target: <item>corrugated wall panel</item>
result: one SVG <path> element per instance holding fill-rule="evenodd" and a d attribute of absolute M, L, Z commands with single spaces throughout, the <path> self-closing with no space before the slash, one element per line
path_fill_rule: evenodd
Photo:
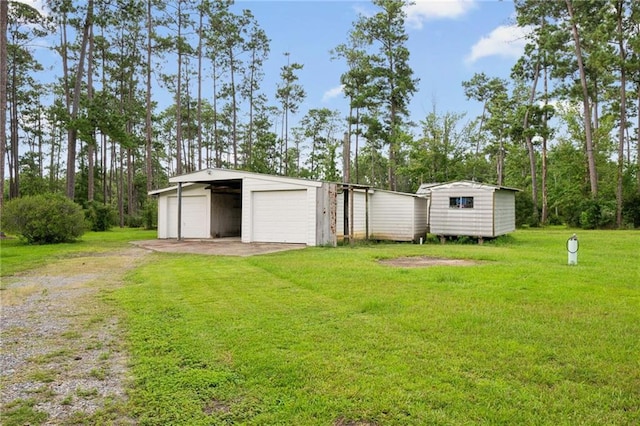
<path fill-rule="evenodd" d="M 414 197 L 403 194 L 381 191 L 377 191 L 372 198 L 371 207 L 371 237 L 375 239 L 398 241 L 412 241 L 414 237 Z"/>
<path fill-rule="evenodd" d="M 515 231 L 515 192 L 511 191 L 495 191 L 495 211 L 494 215 L 495 225 L 495 236 L 506 234 Z"/>
<path fill-rule="evenodd" d="M 438 235 L 481 236 L 489 237 L 493 236 L 493 190 L 481 188 L 453 187 L 432 190 L 432 195 L 430 213 L 430 233 Z M 449 208 L 449 197 L 474 197 L 474 205 L 473 209 Z"/>
<path fill-rule="evenodd" d="M 428 230 L 428 199 L 424 198 L 414 198 L 414 240 L 418 241 L 421 237 L 425 237 Z"/>

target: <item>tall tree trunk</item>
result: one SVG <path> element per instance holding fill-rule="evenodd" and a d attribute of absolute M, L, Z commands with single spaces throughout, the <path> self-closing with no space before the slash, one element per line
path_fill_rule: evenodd
<path fill-rule="evenodd" d="M 108 186 L 108 172 L 109 168 L 107 162 L 107 139 L 106 135 L 101 133 L 101 147 L 102 161 L 101 159 L 102 167 L 103 205 L 107 205 L 110 201 Z"/>
<path fill-rule="evenodd" d="M 121 145 L 119 149 L 119 165 L 116 172 L 117 182 L 116 184 L 117 188 L 118 205 L 119 219 L 119 225 L 121 229 L 125 226 L 124 205 L 124 150 Z"/>
<path fill-rule="evenodd" d="M 61 20 L 61 29 L 60 34 L 61 40 L 61 46 L 60 46 L 63 74 L 62 81 L 63 79 L 64 97 L 64 103 L 67 115 L 70 115 L 71 111 L 71 89 L 69 84 L 70 80 L 70 73 L 68 63 L 68 54 L 67 31 L 67 12 L 63 10 Z M 59 168 L 60 160 L 55 162 L 57 168 Z M 60 157 L 62 149 L 62 143 L 58 153 Z M 52 180 L 51 187 L 53 188 L 55 183 Z M 56 168 L 56 176 L 58 171 Z"/>
<path fill-rule="evenodd" d="M 56 148 L 57 132 L 54 128 L 51 133 L 51 149 L 49 163 L 49 190 L 52 191 L 57 180 L 57 172 L 56 165 L 58 164 L 56 161 Z"/>
<path fill-rule="evenodd" d="M 203 39 L 202 35 L 203 31 L 203 18 L 204 10 L 200 7 L 199 16 L 199 24 L 198 33 L 199 37 L 198 48 L 198 60 L 197 105 L 197 145 L 198 153 L 197 158 L 198 170 L 202 170 L 202 92 L 202 51 Z"/>
<path fill-rule="evenodd" d="M 343 182 L 347 183 L 351 182 L 351 166 L 350 161 L 351 145 L 351 141 L 352 121 L 353 111 L 352 100 L 350 100 L 350 106 L 349 111 L 347 131 L 344 136 L 343 153 Z"/>
<path fill-rule="evenodd" d="M 147 35 L 146 58 L 146 89 L 145 102 L 146 106 L 145 125 L 145 142 L 146 154 L 145 158 L 146 180 L 146 187 L 148 193 L 154 188 L 153 176 L 152 139 L 152 111 L 151 88 L 152 48 L 152 24 L 153 20 L 152 13 L 152 0 L 147 0 Z"/>
<path fill-rule="evenodd" d="M 215 167 L 220 169 L 221 165 L 221 161 L 222 149 L 219 136 L 218 127 L 217 102 L 217 82 L 216 65 L 214 60 L 212 65 L 213 69 L 213 97 L 212 101 L 213 107 L 213 133 L 215 156 Z"/>
<path fill-rule="evenodd" d="M 504 143 L 502 133 L 502 129 L 499 136 L 499 149 L 497 165 L 497 186 L 503 186 L 504 178 Z"/>
<path fill-rule="evenodd" d="M 90 29 L 93 19 L 93 0 L 88 0 L 86 17 L 84 26 L 82 39 L 76 73 L 72 107 L 71 114 L 71 126 L 68 131 L 67 171 L 66 176 L 66 196 L 73 201 L 75 193 L 75 177 L 76 147 L 77 131 L 75 124 L 78 114 L 80 99 L 81 86 L 84 68 L 84 64 L 89 36 Z"/>
<path fill-rule="evenodd" d="M 575 48 L 576 58 L 578 65 L 582 90 L 586 147 L 586 152 L 591 193 L 592 198 L 596 198 L 598 194 L 598 181 L 595 157 L 592 121 L 588 87 L 585 67 L 583 62 L 583 58 L 580 39 L 577 22 L 574 17 L 573 0 L 565 0 L 570 20 L 572 32 Z"/>
<path fill-rule="evenodd" d="M 181 91 L 182 87 L 182 44 L 181 35 L 182 17 L 181 4 L 183 0 L 178 0 L 178 24 L 177 47 L 178 56 L 177 73 L 176 104 L 176 175 L 182 175 L 182 123 L 181 100 L 182 95 Z"/>
<path fill-rule="evenodd" d="M 616 204 L 616 226 L 620 229 L 622 226 L 623 189 L 624 157 L 625 135 L 627 121 L 626 112 L 626 53 L 624 41 L 625 40 L 622 23 L 624 11 L 624 2 L 620 0 L 616 2 L 618 42 L 620 65 L 620 114 L 619 133 L 618 150 L 617 173 Z"/>
<path fill-rule="evenodd" d="M 87 200 L 90 202 L 94 200 L 95 187 L 94 176 L 94 151 L 96 142 L 95 137 L 95 129 L 92 127 L 90 140 L 88 142 L 87 146 L 88 168 L 88 177 Z M 93 99 L 93 51 L 94 47 L 93 32 L 92 26 L 89 31 L 89 38 L 87 60 L 88 63 L 87 68 L 87 96 L 90 106 Z"/>
<path fill-rule="evenodd" d="M 134 167 L 134 160 L 133 151 L 131 148 L 127 148 L 127 212 L 128 217 L 136 216 L 137 212 L 135 208 L 134 197 L 134 187 L 133 183 Z"/>
<path fill-rule="evenodd" d="M 4 1 L 0 1 L 0 214 L 2 213 L 4 204 L 4 187 L 5 165 L 6 143 L 6 121 L 7 99 L 7 38 L 8 16 L 8 2 Z"/>
<path fill-rule="evenodd" d="M 189 89 L 191 84 L 189 78 L 190 63 L 188 55 L 185 58 L 185 77 L 184 86 L 186 106 L 186 118 L 187 126 L 186 124 L 187 132 L 186 136 L 182 138 L 184 142 L 183 149 L 183 154 L 185 166 L 184 173 L 189 173 L 193 171 L 195 162 L 193 144 L 193 136 L 191 133 L 191 107 L 190 109 L 191 102 L 191 98 Z"/>
<path fill-rule="evenodd" d="M 536 163 L 535 148 L 532 140 L 532 136 L 528 134 L 530 109 L 527 107 L 523 123 L 523 128 L 525 132 L 525 139 L 528 152 L 531 181 L 533 210 L 532 215 L 533 219 L 536 224 L 539 222 L 538 203 L 538 192 Z M 535 94 L 537 89 L 537 85 L 539 77 L 540 67 L 540 62 L 538 61 L 535 68 L 533 81 L 529 99 L 529 107 L 532 107 L 535 99 Z"/>
<path fill-rule="evenodd" d="M 61 28 L 61 55 L 63 71 L 63 83 L 65 99 L 65 105 L 67 114 L 70 114 L 71 108 L 71 89 L 69 85 L 69 81 L 70 73 L 69 75 L 68 56 L 67 29 L 67 18 L 66 11 L 64 11 L 62 17 Z"/>
<path fill-rule="evenodd" d="M 289 106 L 285 107 L 283 124 L 284 130 L 284 175 L 287 176 L 289 175 L 288 170 L 288 124 Z M 286 102 L 288 103 L 288 97 Z"/>
<path fill-rule="evenodd" d="M 359 147 L 360 125 L 360 108 L 356 106 L 356 124 L 355 143 L 354 162 L 355 166 L 356 180 L 355 178 L 356 183 L 360 183 L 359 176 L 360 178 L 359 171 L 359 163 L 358 159 L 359 151 Z"/>
<path fill-rule="evenodd" d="M 229 52 L 228 51 L 230 62 L 230 75 L 232 111 L 232 145 L 234 160 L 233 158 L 234 169 L 238 169 L 238 164 L 237 160 L 238 156 L 237 131 L 237 99 L 235 80 L 235 60 L 232 46 L 228 46 Z"/>
<path fill-rule="evenodd" d="M 114 195 L 113 186 L 115 182 L 116 185 L 116 199 L 119 185 L 117 179 L 118 179 L 117 168 L 117 155 L 116 144 L 113 140 L 109 140 L 110 144 L 110 162 L 109 169 L 108 190 L 108 194 L 110 199 L 112 199 Z"/>
<path fill-rule="evenodd" d="M 251 165 L 251 160 L 253 140 L 253 126 L 254 104 L 254 86 L 255 70 L 256 52 L 255 47 L 252 51 L 252 60 L 251 64 L 249 84 L 250 84 L 249 95 L 249 121 L 248 125 L 246 150 L 245 161 L 247 165 Z M 298 174 L 299 172 L 299 165 L 298 167 Z"/>
<path fill-rule="evenodd" d="M 546 63 L 545 59 L 544 76 L 544 105 L 543 124 L 544 134 L 542 140 L 541 159 L 542 163 L 541 178 L 542 206 L 541 223 L 546 224 L 548 220 L 548 197 L 547 178 L 548 174 L 547 165 L 548 119 L 547 109 L 548 105 L 548 77 Z"/>
<path fill-rule="evenodd" d="M 41 180 L 44 176 L 44 141 L 43 139 L 44 131 L 42 123 L 42 116 L 44 112 L 40 97 L 38 97 L 38 106 L 37 129 L 38 151 L 38 176 Z"/>
<path fill-rule="evenodd" d="M 17 80 L 16 67 L 13 65 L 11 72 L 11 77 L 12 81 L 11 88 L 10 128 L 11 132 L 10 137 L 8 165 L 9 167 L 9 198 L 11 199 L 19 197 L 19 148 L 18 125 L 18 109 L 17 88 Z M 14 57 L 14 64 L 16 60 Z"/>
<path fill-rule="evenodd" d="M 396 132 L 397 132 L 395 120 L 396 120 L 396 116 L 395 105 L 391 104 L 391 110 L 390 115 L 391 131 L 389 143 L 389 153 L 388 176 L 388 180 L 389 190 L 396 191 L 397 187 L 396 176 L 396 141 L 397 137 Z"/>

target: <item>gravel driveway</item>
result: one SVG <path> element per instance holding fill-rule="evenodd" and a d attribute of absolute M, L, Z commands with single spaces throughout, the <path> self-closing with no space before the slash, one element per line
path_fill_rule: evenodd
<path fill-rule="evenodd" d="M 0 295 L 2 302 L 1 322 L 0 379 L 2 424 L 24 412 L 29 420 L 18 424 L 86 424 L 110 422 L 117 424 L 135 424 L 134 420 L 128 417 L 125 409 L 128 359 L 121 338 L 122 329 L 118 323 L 114 306 L 107 301 L 111 292 L 122 284 L 124 273 L 142 262 L 147 251 L 136 247 L 117 252 L 64 259 L 39 269 L 3 279 Z"/>

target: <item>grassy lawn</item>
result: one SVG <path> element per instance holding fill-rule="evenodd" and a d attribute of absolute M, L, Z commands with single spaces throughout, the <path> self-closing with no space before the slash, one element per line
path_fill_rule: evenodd
<path fill-rule="evenodd" d="M 130 241 L 137 240 L 153 239 L 157 237 L 157 231 L 151 230 L 124 228 L 114 228 L 109 232 L 88 232 L 83 235 L 80 240 L 72 243 L 47 245 L 28 245 L 18 239 L 0 239 L 0 276 L 9 276 L 19 272 L 35 268 L 70 256 L 111 251 L 115 249 L 128 246 Z"/>
<path fill-rule="evenodd" d="M 507 238 L 486 245 L 392 244 L 331 248 L 315 248 L 247 258 L 154 254 L 145 266 L 128 275 L 128 285 L 106 296 L 120 307 L 127 328 L 134 381 L 131 393 L 131 413 L 142 424 L 250 424 L 341 425 L 506 424 L 640 424 L 640 232 L 580 231 L 579 265 L 568 267 L 565 243 L 571 232 L 565 229 L 519 231 Z M 478 260 L 475 266 L 440 266 L 418 269 L 395 268 L 378 264 L 378 259 L 421 255 Z"/>

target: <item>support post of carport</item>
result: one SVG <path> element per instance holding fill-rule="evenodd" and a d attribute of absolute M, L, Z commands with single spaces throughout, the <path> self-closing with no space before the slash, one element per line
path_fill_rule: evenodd
<path fill-rule="evenodd" d="M 365 188 L 365 240 L 368 241 L 369 239 L 369 188 Z"/>
<path fill-rule="evenodd" d="M 349 188 L 347 185 L 343 185 L 343 195 L 344 199 L 343 214 L 343 237 L 345 242 L 350 242 L 350 236 L 349 211 Z"/>
<path fill-rule="evenodd" d="M 177 221 L 178 219 L 177 228 L 177 240 L 180 241 L 182 237 L 181 227 L 182 217 L 182 182 L 179 182 L 178 185 L 177 196 L 178 194 L 177 213 Z"/>

